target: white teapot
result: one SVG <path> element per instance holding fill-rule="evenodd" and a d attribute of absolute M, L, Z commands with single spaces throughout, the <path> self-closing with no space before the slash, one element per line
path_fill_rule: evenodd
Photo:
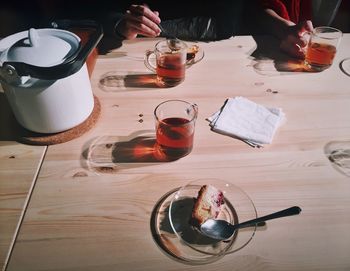
<path fill-rule="evenodd" d="M 18 122 L 26 129 L 40 133 L 56 133 L 70 129 L 80 124 L 89 117 L 92 112 L 94 105 L 93 95 L 86 65 L 86 59 L 91 51 L 95 48 L 102 37 L 102 28 L 95 23 L 96 31 L 89 41 L 83 47 L 78 36 L 71 32 L 65 30 L 52 28 L 34 29 L 17 33 L 0 40 L 0 82 L 14 114 Z M 64 21 L 65 26 L 74 26 L 74 22 Z"/>

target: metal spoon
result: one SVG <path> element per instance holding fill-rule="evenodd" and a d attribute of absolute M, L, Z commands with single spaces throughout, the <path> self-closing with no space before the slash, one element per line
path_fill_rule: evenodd
<path fill-rule="evenodd" d="M 167 40 L 168 47 L 173 51 L 176 51 L 180 49 L 182 47 L 179 45 L 180 41 L 177 37 L 171 34 L 169 36 L 169 33 L 166 34 L 166 32 L 162 26 L 160 25 L 162 24 L 158 24 L 158 26 L 165 36 Z"/>
<path fill-rule="evenodd" d="M 210 219 L 206 220 L 200 227 L 201 232 L 205 235 L 214 239 L 221 240 L 225 240 L 230 238 L 234 233 L 238 229 L 250 225 L 254 225 L 260 222 L 287 216 L 296 215 L 301 212 L 301 207 L 295 206 L 265 216 L 250 220 L 242 223 L 236 224 L 231 224 L 224 220 L 220 220 Z"/>

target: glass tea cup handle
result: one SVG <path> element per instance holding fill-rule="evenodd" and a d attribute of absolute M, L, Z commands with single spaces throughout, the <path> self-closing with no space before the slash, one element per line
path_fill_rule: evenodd
<path fill-rule="evenodd" d="M 186 61 L 186 68 L 190 68 L 191 67 L 195 64 L 201 61 L 204 57 L 204 53 L 203 51 L 199 51 L 195 56 L 194 58 Z"/>
<path fill-rule="evenodd" d="M 155 73 L 156 73 L 156 67 L 151 64 L 150 60 L 150 56 L 153 54 L 155 54 L 154 51 L 148 50 L 147 50 L 145 54 L 144 63 L 147 68 Z"/>
<path fill-rule="evenodd" d="M 198 105 L 195 103 L 190 103 L 188 108 L 186 110 L 187 115 L 190 119 L 195 121 L 197 119 L 198 115 Z"/>
<path fill-rule="evenodd" d="M 197 119 L 198 115 L 198 105 L 196 103 L 192 103 L 192 106 L 195 112 L 195 119 Z"/>

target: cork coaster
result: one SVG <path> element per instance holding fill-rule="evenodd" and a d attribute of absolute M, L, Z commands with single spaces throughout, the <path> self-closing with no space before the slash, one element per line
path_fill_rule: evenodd
<path fill-rule="evenodd" d="M 94 95 L 94 108 L 92 112 L 88 118 L 84 122 L 77 126 L 71 129 L 62 132 L 49 134 L 37 133 L 28 130 L 18 125 L 18 130 L 16 134 L 18 136 L 17 140 L 22 143 L 32 145 L 53 145 L 66 142 L 79 137 L 88 131 L 96 124 L 101 112 L 101 106 L 98 98 Z"/>

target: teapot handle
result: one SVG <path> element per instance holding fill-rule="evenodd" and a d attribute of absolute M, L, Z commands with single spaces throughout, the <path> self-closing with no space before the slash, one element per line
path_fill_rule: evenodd
<path fill-rule="evenodd" d="M 67 60 L 60 64 L 54 66 L 48 67 L 42 67 L 29 64 L 21 62 L 4 62 L 2 67 L 8 67 L 15 70 L 18 76 L 29 76 L 40 79 L 49 80 L 56 80 L 64 78 L 69 76 L 79 71 L 82 66 L 91 52 L 97 45 L 101 39 L 103 35 L 103 30 L 101 25 L 94 21 L 86 20 L 79 21 L 63 20 L 59 20 L 51 23 L 51 27 L 67 30 L 74 27 L 79 28 L 87 28 L 95 30 L 87 42 L 82 46 L 80 45 L 78 51 L 67 59 Z"/>

